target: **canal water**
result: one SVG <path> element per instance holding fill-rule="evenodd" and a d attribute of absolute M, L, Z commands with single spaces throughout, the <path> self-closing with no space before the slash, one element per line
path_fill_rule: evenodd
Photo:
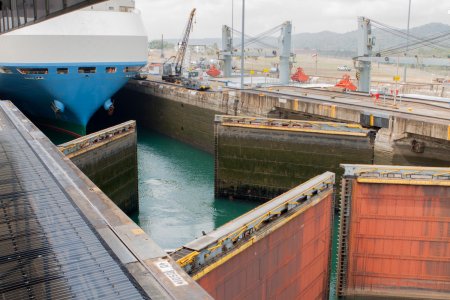
<path fill-rule="evenodd" d="M 261 204 L 261 202 L 249 201 L 214 197 L 214 159 L 212 155 L 154 131 L 138 128 L 138 147 L 139 214 L 130 216 L 162 249 L 175 249 L 201 236 L 203 231 L 207 233 L 234 219 Z M 60 144 L 72 140 L 73 137 L 53 131 L 41 128 L 54 144 Z"/>
<path fill-rule="evenodd" d="M 139 183 L 139 214 L 132 217 L 142 228 L 147 233 L 164 249 L 174 249 L 202 235 L 203 231 L 208 232 L 243 214 L 261 204 L 256 202 L 218 198 L 214 198 L 214 161 L 213 156 L 205 152 L 198 150 L 176 140 L 152 131 L 138 128 L 138 161 Z"/>

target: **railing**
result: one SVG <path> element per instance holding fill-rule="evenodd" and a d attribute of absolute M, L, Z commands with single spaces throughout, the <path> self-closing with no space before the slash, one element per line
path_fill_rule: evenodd
<path fill-rule="evenodd" d="M 128 121 L 118 125 L 99 131 L 89 135 L 84 136 L 58 146 L 59 150 L 65 155 L 70 157 L 76 155 L 76 153 L 85 149 L 89 148 L 117 137 L 135 131 L 136 125 L 136 121 Z"/>
<path fill-rule="evenodd" d="M 344 177 L 350 177 L 357 178 L 358 182 L 395 184 L 406 184 L 410 183 L 426 185 L 432 185 L 436 184 L 443 185 L 450 185 L 450 168 L 421 167 L 407 166 L 395 166 L 373 165 L 364 165 L 342 164 L 341 165 L 345 170 Z"/>
<path fill-rule="evenodd" d="M 57 0 L 35 1 L 26 1 L 2 0 L 0 3 L 0 34 L 10 31 L 14 29 L 26 26 L 60 15 L 95 4 L 106 1 L 107 0 Z"/>
<path fill-rule="evenodd" d="M 364 128 L 359 124 L 328 122 L 304 121 L 296 120 L 278 119 L 266 118 L 246 117 L 222 115 L 216 115 L 215 122 L 225 126 L 244 127 L 249 128 L 270 129 L 292 131 L 299 131 L 330 134 L 340 135 L 344 135 L 367 136 L 370 131 Z"/>

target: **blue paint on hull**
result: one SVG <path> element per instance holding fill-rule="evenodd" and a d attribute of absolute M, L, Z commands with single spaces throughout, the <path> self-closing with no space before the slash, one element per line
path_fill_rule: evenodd
<path fill-rule="evenodd" d="M 127 83 L 128 79 L 136 75 L 136 71 L 127 72 L 126 68 L 144 66 L 146 62 L 136 62 L 132 63 L 84 63 L 62 64 L 4 64 L 0 63 L 0 67 L 11 73 L 0 73 L 0 99 L 9 99 L 24 112 L 39 119 L 54 120 L 57 125 L 66 123 L 81 128 L 80 134 L 85 134 L 85 129 L 89 120 L 96 111 L 122 87 Z M 46 74 L 22 74 L 19 69 L 48 69 Z M 64 112 L 56 113 L 52 106 L 54 99 L 64 104 Z M 78 67 L 95 67 L 95 73 L 79 73 Z M 67 74 L 57 74 L 57 68 L 67 68 Z M 115 72 L 108 72 L 110 67 L 115 68 Z"/>

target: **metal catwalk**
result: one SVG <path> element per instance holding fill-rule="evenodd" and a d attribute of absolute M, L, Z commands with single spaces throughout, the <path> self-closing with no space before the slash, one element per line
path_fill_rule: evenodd
<path fill-rule="evenodd" d="M 131 280 L 128 273 L 100 240 L 87 221 L 80 213 L 55 176 L 58 172 L 49 168 L 34 151 L 26 137 L 14 127 L 5 114 L 0 109 L 0 294 L 2 299 L 64 299 L 68 298 L 89 299 L 95 298 L 112 299 L 132 299 L 143 298 L 142 294 Z"/>

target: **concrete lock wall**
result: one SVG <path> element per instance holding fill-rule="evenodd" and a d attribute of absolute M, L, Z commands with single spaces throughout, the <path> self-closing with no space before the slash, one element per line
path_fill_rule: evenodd
<path fill-rule="evenodd" d="M 238 198 L 245 198 L 263 200 L 268 200 L 317 175 L 327 171 L 335 172 L 339 178 L 343 171 L 339 166 L 341 162 L 362 163 L 373 163 L 373 148 L 369 136 L 361 137 L 301 132 L 292 132 L 264 129 L 258 129 L 222 126 L 219 122 L 216 126 L 216 143 L 215 158 L 216 162 L 215 179 L 215 196 L 230 196 Z"/>
<path fill-rule="evenodd" d="M 448 299 L 450 295 L 450 184 L 450 169 L 436 176 L 443 176 L 445 182 L 433 182 L 423 177 L 416 180 L 409 179 L 402 181 L 401 177 L 395 176 L 385 180 L 374 178 L 372 182 L 361 182 L 361 177 L 345 178 L 344 195 L 341 199 L 342 214 L 339 251 L 339 274 L 338 293 L 342 296 L 365 296 L 400 297 L 422 299 Z M 409 174 L 418 174 L 417 170 L 408 170 Z"/>
<path fill-rule="evenodd" d="M 137 158 L 137 138 L 136 130 L 119 138 L 102 143 L 87 151 L 81 151 L 70 157 L 71 161 L 111 199 L 120 208 L 126 213 L 130 214 L 138 211 L 139 206 L 138 193 Z"/>
<path fill-rule="evenodd" d="M 150 86 L 140 85 L 136 83 L 130 83 L 122 91 L 117 94 L 119 108 L 128 111 L 130 117 L 137 120 L 139 126 L 157 131 L 161 133 L 177 139 L 210 153 L 214 152 L 214 116 L 218 113 L 232 113 L 234 98 L 222 93 L 215 95 L 212 93 L 198 92 L 162 84 L 154 84 Z"/>
<path fill-rule="evenodd" d="M 450 166 L 450 141 L 439 140 L 422 135 L 408 134 L 409 133 L 403 134 L 399 137 L 391 134 L 389 130 L 385 128 L 378 130 L 375 141 L 375 150 L 374 163 L 383 165 L 387 164 L 398 165 L 425 166 L 433 166 L 437 167 L 444 166 Z"/>
<path fill-rule="evenodd" d="M 375 150 L 374 162 L 378 164 L 418 165 L 438 166 L 450 164 L 450 156 L 446 154 L 450 149 L 450 131 L 448 123 L 430 118 L 415 119 L 415 116 L 397 116 L 392 112 L 345 105 L 314 99 L 314 93 L 310 94 L 305 91 L 302 96 L 290 96 L 282 94 L 278 94 L 274 91 L 246 91 L 242 93 L 238 91 L 200 92 L 185 89 L 181 87 L 165 83 L 149 81 L 131 81 L 118 95 L 119 100 L 116 104 L 119 112 L 126 110 L 132 112 L 126 119 L 137 118 L 140 126 L 150 128 L 210 152 L 214 151 L 212 131 L 213 114 L 242 115 L 307 120 L 322 120 L 354 123 L 378 129 L 374 143 Z"/>

